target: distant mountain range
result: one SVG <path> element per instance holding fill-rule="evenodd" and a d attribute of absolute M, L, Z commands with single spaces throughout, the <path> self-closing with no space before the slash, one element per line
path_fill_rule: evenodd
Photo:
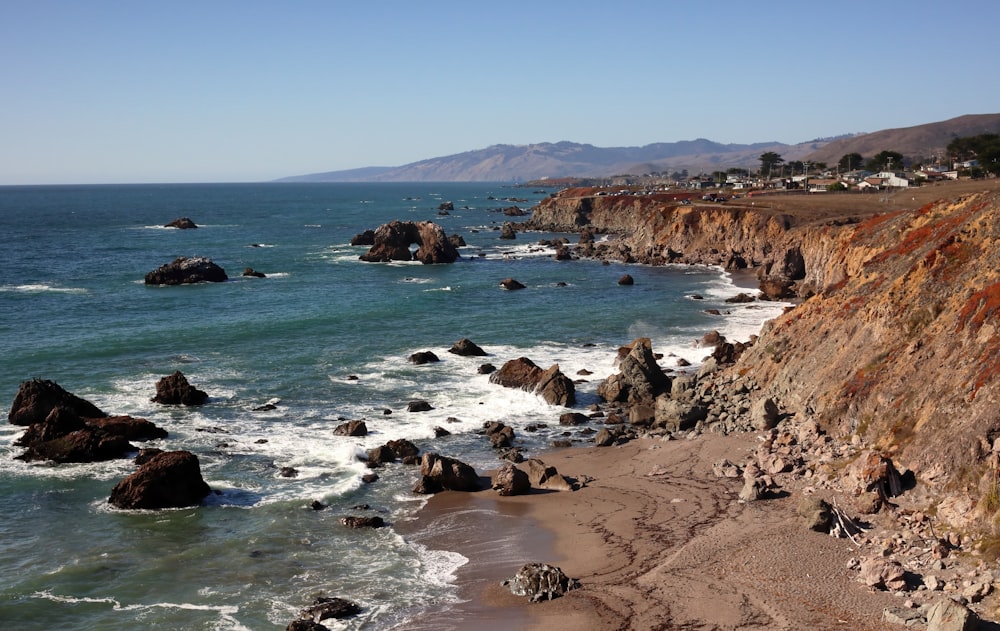
<path fill-rule="evenodd" d="M 283 182 L 374 182 L 455 181 L 522 182 L 547 178 L 596 177 L 686 170 L 693 174 L 737 167 L 758 167 L 761 153 L 772 152 L 780 154 L 785 161 L 804 160 L 834 164 L 845 154 L 856 152 L 867 158 L 883 150 L 898 151 L 905 156 L 926 157 L 941 152 L 953 138 L 991 132 L 1000 133 L 1000 114 L 964 116 L 937 123 L 870 133 L 820 139 L 792 145 L 776 142 L 763 142 L 751 144 L 723 144 L 704 139 L 630 147 L 603 148 L 566 141 L 525 145 L 498 145 L 448 156 L 428 159 L 396 167 L 371 167 L 288 177 L 277 180 Z"/>

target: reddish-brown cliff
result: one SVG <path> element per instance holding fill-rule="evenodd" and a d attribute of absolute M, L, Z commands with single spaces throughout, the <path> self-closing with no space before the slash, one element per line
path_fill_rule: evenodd
<path fill-rule="evenodd" d="M 1000 185 L 990 182 L 965 188 L 979 191 L 952 196 L 950 189 L 929 190 L 945 196 L 923 204 L 917 192 L 904 198 L 915 205 L 876 214 L 870 211 L 808 215 L 781 208 L 683 203 L 642 195 L 594 196 L 585 191 L 566 191 L 536 207 L 530 226 L 543 229 L 582 229 L 619 235 L 596 254 L 646 262 L 672 261 L 757 267 L 765 275 L 793 282 L 798 295 L 809 298 L 765 326 L 757 343 L 730 369 L 749 376 L 790 413 L 814 417 L 835 435 L 876 447 L 913 472 L 924 488 L 947 500 L 940 505 L 941 518 L 961 526 L 989 525 L 1000 513 L 1000 272 Z"/>

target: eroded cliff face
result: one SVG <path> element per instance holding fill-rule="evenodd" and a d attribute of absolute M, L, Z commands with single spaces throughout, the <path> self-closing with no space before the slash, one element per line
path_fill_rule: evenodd
<path fill-rule="evenodd" d="M 1000 364 L 1000 273 L 1000 200 L 994 191 L 931 204 L 917 210 L 888 213 L 843 230 L 825 242 L 827 251 L 814 253 L 846 276 L 767 325 L 757 344 L 733 369 L 749 373 L 791 411 L 814 414 L 837 435 L 859 437 L 913 471 L 920 480 L 943 491 L 965 493 L 962 513 L 991 517 L 997 511 L 998 457 L 992 445 L 1000 434 L 1000 410 L 997 405 Z"/>
<path fill-rule="evenodd" d="M 729 269 L 755 268 L 761 278 L 785 283 L 795 295 L 808 295 L 818 288 L 841 280 L 844 271 L 826 260 L 826 242 L 839 227 L 834 225 L 806 230 L 799 220 L 792 216 L 743 204 L 739 205 L 681 203 L 691 194 L 596 196 L 593 189 L 568 189 L 541 202 L 525 226 L 530 229 L 557 231 L 586 231 L 614 235 L 614 239 L 590 249 L 581 249 L 582 254 L 612 259 L 653 264 L 674 263 L 719 265 Z M 771 297 L 787 297 L 789 292 L 778 292 Z"/>
<path fill-rule="evenodd" d="M 965 526 L 989 526 L 1000 516 L 1000 417 L 998 382 L 1000 367 L 1000 195 L 994 185 L 987 191 L 869 217 L 862 222 L 810 221 L 750 207 L 687 205 L 653 196 L 588 197 L 585 191 L 568 191 L 539 205 L 530 225 L 542 229 L 586 229 L 620 235 L 606 246 L 604 256 L 654 263 L 666 261 L 757 267 L 765 277 L 786 279 L 800 296 L 810 296 L 765 327 L 758 341 L 730 370 L 750 376 L 789 413 L 813 417 L 835 436 L 873 446 L 914 472 L 921 484 L 947 500 L 941 507 L 942 517 Z"/>

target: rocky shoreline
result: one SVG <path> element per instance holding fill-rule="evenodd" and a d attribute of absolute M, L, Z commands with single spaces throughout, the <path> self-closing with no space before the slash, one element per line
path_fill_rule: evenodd
<path fill-rule="evenodd" d="M 652 351 L 638 340 L 620 355 L 623 371 L 601 386 L 604 403 L 591 413 L 605 422 L 593 448 L 543 456 L 564 472 L 592 480 L 576 493 L 502 500 L 529 503 L 529 512 L 556 535 L 561 564 L 583 587 L 531 610 L 540 629 L 558 619 L 562 628 L 685 628 L 692 624 L 714 628 L 897 628 L 901 625 L 932 629 L 996 628 L 998 580 L 992 523 L 1000 505 L 993 499 L 998 474 L 997 345 L 995 278 L 1000 228 L 996 183 L 987 183 L 986 190 L 850 220 L 809 223 L 749 209 L 692 209 L 666 200 L 589 198 L 578 191 L 564 192 L 539 206 L 525 228 L 581 231 L 580 243 L 568 254 L 634 262 L 712 263 L 734 270 L 754 268 L 764 296 L 794 296 L 803 301 L 764 328 L 755 343 L 716 354 L 696 376 L 637 382 L 650 375 Z M 615 529 L 597 517 L 644 521 L 677 498 L 653 493 L 635 506 L 623 501 L 623 487 L 585 499 L 563 499 L 596 493 L 604 470 L 627 470 L 611 477 L 637 485 L 647 477 L 690 475 L 675 468 L 705 448 L 720 457 L 700 462 L 699 489 L 713 508 L 692 519 L 680 537 L 652 538 L 640 555 L 632 528 Z M 719 565 L 727 566 L 713 585 L 692 595 L 711 600 L 730 588 L 736 601 L 732 609 L 681 606 L 650 579 L 664 568 L 639 560 L 642 555 L 663 559 L 689 579 Z M 728 532 L 712 545 L 756 548 L 765 562 L 747 577 L 723 559 L 678 561 L 678 555 L 701 540 L 703 530 Z M 810 558 L 822 539 L 843 542 L 820 560 Z M 578 537 L 595 537 L 604 552 L 583 552 Z M 862 607 L 839 609 L 824 591 L 845 602 L 872 601 Z M 669 446 L 674 458 L 659 462 L 646 456 Z M 631 568 L 612 580 L 603 573 L 608 564 Z M 482 597 L 515 606 L 489 586 Z M 817 572 L 837 584 L 809 586 Z M 776 580 L 782 584 L 764 589 L 743 582 Z M 592 470 L 566 470 L 566 463 L 586 461 Z M 785 528 L 780 537 L 754 520 Z M 598 243 L 592 235 L 611 232 L 618 236 Z M 790 558 L 776 544 L 799 551 Z M 714 451 L 731 439 L 735 448 Z"/>

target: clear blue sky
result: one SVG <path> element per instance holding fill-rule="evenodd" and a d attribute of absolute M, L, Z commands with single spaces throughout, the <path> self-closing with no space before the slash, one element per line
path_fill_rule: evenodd
<path fill-rule="evenodd" d="M 722 143 L 800 142 L 819 137 L 935 122 L 965 114 L 1000 113 L 996 39 L 1000 2 L 793 2 L 545 1 L 273 1 L 0 0 L 0 184 L 259 181 L 300 174 L 368 166 L 391 166 L 490 146 L 566 140 L 609 147 L 706 138 Z"/>

